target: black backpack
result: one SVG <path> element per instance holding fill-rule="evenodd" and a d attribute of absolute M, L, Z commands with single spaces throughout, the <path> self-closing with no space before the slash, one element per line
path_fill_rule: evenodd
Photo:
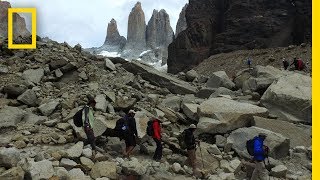
<path fill-rule="evenodd" d="M 154 120 L 150 120 L 147 122 L 147 126 L 146 131 L 147 135 L 151 136 L 155 135 L 154 134 L 153 124 Z"/>
<path fill-rule="evenodd" d="M 75 126 L 80 127 L 82 127 L 83 126 L 82 115 L 83 108 L 79 110 L 73 117 L 73 121 L 75 125 Z"/>
<path fill-rule="evenodd" d="M 254 144 L 255 138 L 251 139 L 246 142 L 247 153 L 248 151 L 249 155 L 254 156 Z"/>
<path fill-rule="evenodd" d="M 183 132 L 179 134 L 177 138 L 179 143 L 180 148 L 182 149 L 186 149 L 187 147 L 185 140 L 185 138 L 186 130 L 183 131 Z"/>
<path fill-rule="evenodd" d="M 75 126 L 80 127 L 81 127 L 85 124 L 83 124 L 82 115 L 83 110 L 85 110 L 86 115 L 85 119 L 85 123 L 89 126 L 91 127 L 90 123 L 89 125 L 89 120 L 87 115 L 89 111 L 89 110 L 88 106 L 86 106 L 84 107 L 77 112 L 73 117 L 73 121 L 75 125 Z"/>

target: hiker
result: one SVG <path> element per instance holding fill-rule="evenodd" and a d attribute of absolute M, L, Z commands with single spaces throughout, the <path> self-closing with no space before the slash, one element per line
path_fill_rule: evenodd
<path fill-rule="evenodd" d="M 298 59 L 295 57 L 293 61 L 290 65 L 290 66 L 294 65 L 294 70 L 298 70 Z"/>
<path fill-rule="evenodd" d="M 197 175 L 198 172 L 196 166 L 196 142 L 200 142 L 196 140 L 194 136 L 194 132 L 196 129 L 196 125 L 192 124 L 191 124 L 188 129 L 185 130 L 185 135 L 184 139 L 186 146 L 188 156 L 187 161 L 188 164 L 190 164 L 193 170 L 193 174 L 196 175 Z"/>
<path fill-rule="evenodd" d="M 297 62 L 297 70 L 302 71 L 303 70 L 305 66 L 304 63 L 300 57 Z"/>
<path fill-rule="evenodd" d="M 153 134 L 152 136 L 156 144 L 156 148 L 153 158 L 156 161 L 160 161 L 162 157 L 162 149 L 163 151 L 161 136 L 161 125 L 162 121 L 156 118 L 155 117 L 152 124 L 153 130 Z"/>
<path fill-rule="evenodd" d="M 95 107 L 96 103 L 96 102 L 92 96 L 90 95 L 88 95 L 88 103 L 84 108 L 82 111 L 82 117 L 84 132 L 86 133 L 87 139 L 84 143 L 85 145 L 90 144 L 92 148 L 93 151 L 92 158 L 94 158 L 96 154 L 96 140 L 92 126 L 94 121 L 93 108 Z"/>
<path fill-rule="evenodd" d="M 289 63 L 284 57 L 282 61 L 283 63 L 284 70 L 287 70 L 288 66 L 289 68 Z"/>
<path fill-rule="evenodd" d="M 247 64 L 249 69 L 251 68 L 252 61 L 249 57 L 247 60 Z"/>
<path fill-rule="evenodd" d="M 267 135 L 263 133 L 259 133 L 259 135 L 254 138 L 253 147 L 253 152 L 254 168 L 251 178 L 251 180 L 266 179 L 268 178 L 268 173 L 265 166 L 265 159 L 267 156 L 267 151 L 266 153 L 267 148 L 268 147 L 264 146 L 264 140 L 266 139 Z"/>
<path fill-rule="evenodd" d="M 126 148 L 124 152 L 124 156 L 128 157 L 128 159 L 130 155 L 136 145 L 136 138 L 138 138 L 138 135 L 136 125 L 136 121 L 134 117 L 136 112 L 134 110 L 130 110 L 127 115 L 123 118 L 124 122 L 124 124 L 122 127 L 123 137 L 125 141 Z"/>

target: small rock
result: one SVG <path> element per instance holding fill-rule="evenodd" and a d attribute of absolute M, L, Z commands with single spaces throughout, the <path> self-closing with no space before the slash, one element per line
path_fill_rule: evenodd
<path fill-rule="evenodd" d="M 182 169 L 181 165 L 178 163 L 174 163 L 172 166 L 173 171 L 176 173 L 180 172 Z"/>
<path fill-rule="evenodd" d="M 55 160 L 60 161 L 61 157 L 62 158 L 61 154 L 57 152 L 53 152 L 51 155 L 51 158 L 52 156 Z"/>
<path fill-rule="evenodd" d="M 51 101 L 47 103 L 40 105 L 39 108 L 40 111 L 43 115 L 48 116 L 52 114 L 60 103 L 58 102 L 60 101 L 56 101 L 54 100 L 52 101 Z"/>
<path fill-rule="evenodd" d="M 23 180 L 24 178 L 25 173 L 23 169 L 19 166 L 18 167 L 14 167 L 5 171 L 2 173 L 0 173 L 0 179 L 7 180 Z"/>
<path fill-rule="evenodd" d="M 20 155 L 19 151 L 15 148 L 5 148 L 0 150 L 0 165 L 1 167 L 10 168 L 17 166 L 17 164 L 20 160 Z"/>
<path fill-rule="evenodd" d="M 14 144 L 15 147 L 19 149 L 25 148 L 27 145 L 25 142 L 20 140 L 21 141 L 16 141 Z"/>
<path fill-rule="evenodd" d="M 60 78 L 64 75 L 63 74 L 60 69 L 57 69 L 53 72 L 55 72 L 55 76 L 58 78 Z"/>
<path fill-rule="evenodd" d="M 214 144 L 212 145 L 207 149 L 209 153 L 216 155 L 221 155 L 221 152 L 217 146 L 217 145 Z"/>
<path fill-rule="evenodd" d="M 230 162 L 230 166 L 233 170 L 233 174 L 234 172 L 235 174 L 239 172 L 241 169 L 241 161 L 240 160 L 236 158 L 237 159 L 235 159 L 231 161 Z"/>
<path fill-rule="evenodd" d="M 32 106 L 36 106 L 37 104 L 38 99 L 36 93 L 32 90 L 28 89 L 30 90 L 27 90 L 17 98 L 17 100 L 27 105 Z"/>
<path fill-rule="evenodd" d="M 57 128 L 61 130 L 66 131 L 69 129 L 71 129 L 72 126 L 68 123 L 58 123 L 56 126 Z"/>
<path fill-rule="evenodd" d="M 270 175 L 275 177 L 282 178 L 286 177 L 287 171 L 288 170 L 286 166 L 282 165 L 279 165 L 271 169 Z"/>
<path fill-rule="evenodd" d="M 56 119 L 52 120 L 46 121 L 43 123 L 45 126 L 51 127 L 55 126 L 58 122 L 58 120 Z"/>
<path fill-rule="evenodd" d="M 84 157 L 80 157 L 80 161 L 83 166 L 88 170 L 91 170 L 94 165 L 94 163 L 92 162 L 93 161 L 88 158 Z"/>
<path fill-rule="evenodd" d="M 81 156 L 83 149 L 83 145 L 84 145 L 82 141 L 80 141 L 69 149 L 67 151 L 67 157 L 70 158 L 77 158 Z"/>
<path fill-rule="evenodd" d="M 298 153 L 306 153 L 307 151 L 306 147 L 304 146 L 298 146 L 294 148 L 293 152 Z"/>
<path fill-rule="evenodd" d="M 105 161 L 103 162 L 99 162 L 95 163 L 93 167 L 92 168 L 91 173 L 90 173 L 92 178 L 96 179 L 97 178 L 103 177 L 107 177 L 111 179 L 117 179 L 117 167 L 115 162 L 111 162 Z"/>
<path fill-rule="evenodd" d="M 67 168 L 65 169 L 70 169 L 76 166 L 78 164 L 72 160 L 64 158 L 62 158 L 60 162 L 60 166 Z"/>
<path fill-rule="evenodd" d="M 88 80 L 87 74 L 83 71 L 81 71 L 81 74 L 80 72 L 79 76 L 81 79 L 86 81 L 87 80 Z"/>
<path fill-rule="evenodd" d="M 83 149 L 82 155 L 88 158 L 91 158 L 92 156 L 92 150 L 90 148 L 87 148 Z"/>
<path fill-rule="evenodd" d="M 112 61 L 110 59 L 106 58 L 105 59 L 105 67 L 107 70 L 111 70 L 112 71 L 116 70 L 116 68 Z"/>
<path fill-rule="evenodd" d="M 215 137 L 216 143 L 215 143 L 218 147 L 222 147 L 223 148 L 227 142 L 227 138 L 225 138 L 225 137 L 220 135 L 216 135 Z"/>

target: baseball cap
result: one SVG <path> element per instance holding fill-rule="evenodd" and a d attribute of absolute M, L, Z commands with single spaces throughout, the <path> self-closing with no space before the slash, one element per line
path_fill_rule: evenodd
<path fill-rule="evenodd" d="M 132 110 L 129 110 L 128 114 L 129 113 L 130 114 L 131 113 L 136 114 L 136 111 Z"/>
<path fill-rule="evenodd" d="M 191 129 L 196 129 L 197 128 L 195 124 L 192 124 L 188 127 Z"/>

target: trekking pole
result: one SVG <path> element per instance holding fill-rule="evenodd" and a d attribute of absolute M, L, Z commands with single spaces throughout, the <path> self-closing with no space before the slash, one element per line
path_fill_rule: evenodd
<path fill-rule="evenodd" d="M 200 140 L 198 144 L 199 144 L 200 153 L 203 167 L 204 170 L 204 164 L 202 152 L 200 144 Z"/>

